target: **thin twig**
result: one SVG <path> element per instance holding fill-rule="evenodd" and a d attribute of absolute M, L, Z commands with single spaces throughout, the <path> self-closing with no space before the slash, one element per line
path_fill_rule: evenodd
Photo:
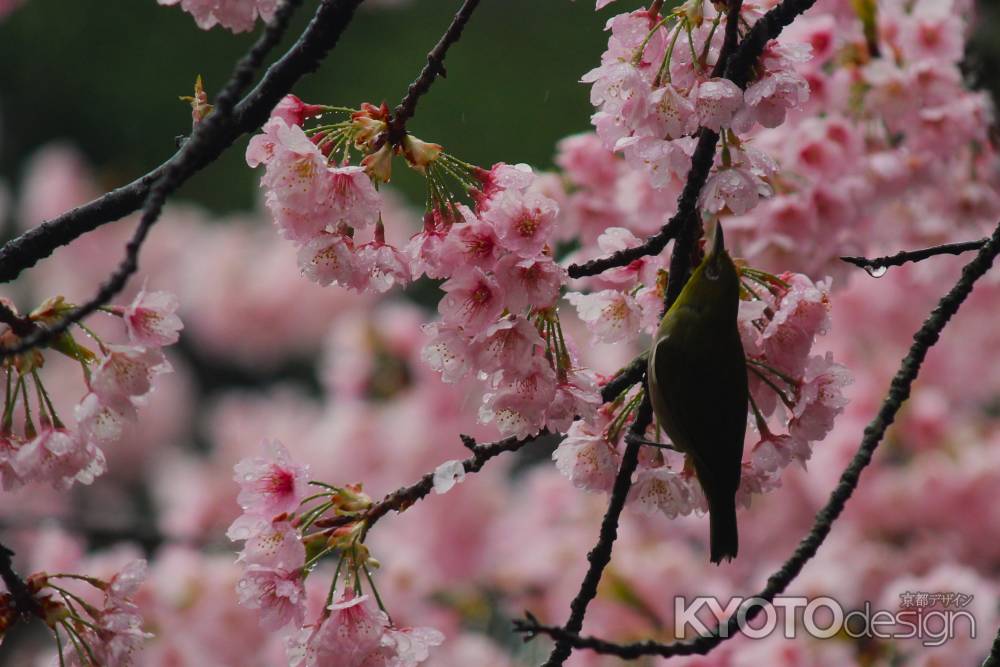
<path fill-rule="evenodd" d="M 444 59 L 449 48 L 458 41 L 472 14 L 479 4 L 481 0 L 465 0 L 446 31 L 427 56 L 427 62 L 415 81 L 411 83 L 404 98 L 393 112 L 388 131 L 388 141 L 393 145 L 399 144 L 406 135 L 406 124 L 414 115 L 419 98 L 427 93 L 437 76 L 446 77 Z"/>
<path fill-rule="evenodd" d="M 256 130 L 266 121 L 274 107 L 302 76 L 317 69 L 329 51 L 334 47 L 362 0 L 321 0 L 313 18 L 295 43 L 283 56 L 270 66 L 262 80 L 233 109 L 233 122 L 227 125 L 216 139 L 202 154 L 195 156 L 185 153 L 186 145 L 160 166 L 130 183 L 29 230 L 0 248 L 0 283 L 16 279 L 20 273 L 51 254 L 54 250 L 103 225 L 129 215 L 142 207 L 151 189 L 173 165 L 187 155 L 191 175 L 211 163 L 242 135 Z"/>
<path fill-rule="evenodd" d="M 212 113 L 197 125 L 190 139 L 184 144 L 177 159 L 172 160 L 147 195 L 140 221 L 126 248 L 125 258 L 92 299 L 68 312 L 58 321 L 44 327 L 39 327 L 13 347 L 0 350 L 0 357 L 7 357 L 50 342 L 75 323 L 96 311 L 123 289 L 131 275 L 137 270 L 139 253 L 149 231 L 159 218 L 166 199 L 192 175 L 198 170 L 206 154 L 217 155 L 232 132 L 236 100 L 249 84 L 268 53 L 281 38 L 295 9 L 301 4 L 301 0 L 285 0 L 274 19 L 251 49 L 237 64 L 231 77 L 218 96 Z M 342 19 L 341 28 L 346 27 L 347 21 Z M 354 0 L 353 5 L 357 4 L 362 0 Z"/>
<path fill-rule="evenodd" d="M 893 266 L 899 266 L 909 262 L 918 262 L 931 257 L 944 254 L 959 255 L 969 251 L 979 250 L 989 241 L 988 237 L 974 241 L 962 242 L 946 244 L 913 251 L 901 251 L 893 255 L 874 258 L 869 258 L 857 256 L 842 256 L 841 260 L 847 262 L 864 269 L 870 273 Z"/>
<path fill-rule="evenodd" d="M 364 520 L 369 527 L 391 511 L 401 512 L 429 494 L 433 488 L 434 473 L 430 472 L 424 475 L 417 483 L 397 489 L 370 507 L 363 515 L 333 517 L 316 521 L 315 526 L 322 528 L 329 528 Z M 462 436 L 463 444 L 474 453 L 462 462 L 466 473 L 475 473 L 480 471 L 487 461 L 503 453 L 516 451 L 541 437 L 551 434 L 546 430 L 542 430 L 538 435 L 521 439 L 510 437 L 487 444 L 479 445 L 469 436 Z"/>
<path fill-rule="evenodd" d="M 813 527 L 782 567 L 770 576 L 764 589 L 755 596 L 769 602 L 784 591 L 818 550 L 858 484 L 861 473 L 870 462 L 875 451 L 902 405 L 906 401 L 928 351 L 936 344 L 944 327 L 969 295 L 976 281 L 984 275 L 1000 252 L 1000 224 L 975 258 L 963 270 L 960 279 L 941 300 L 914 336 L 914 341 L 893 379 L 878 414 L 866 428 L 859 449 L 843 473 L 827 504 L 818 513 Z M 529 635 L 546 634 L 555 638 L 558 644 L 632 659 L 649 655 L 668 657 L 682 655 L 706 654 L 728 638 L 740 632 L 738 614 L 727 619 L 723 633 L 718 626 L 709 634 L 692 640 L 664 644 L 651 641 L 627 644 L 619 644 L 592 637 L 580 637 L 577 628 L 545 626 L 530 618 L 516 622 L 516 630 Z M 745 623 L 749 623 L 764 607 L 757 605 L 747 610 Z"/>

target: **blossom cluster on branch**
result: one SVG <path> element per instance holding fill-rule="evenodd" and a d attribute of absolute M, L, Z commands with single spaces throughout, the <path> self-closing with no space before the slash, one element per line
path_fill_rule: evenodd
<path fill-rule="evenodd" d="M 559 141 L 552 173 L 510 160 L 480 167 L 410 133 L 418 85 L 400 106 L 310 104 L 288 93 L 248 143 L 245 162 L 260 175 L 263 210 L 215 221 L 197 207 L 169 205 L 141 257 L 146 286 L 44 347 L 4 359 L 6 391 L 0 438 L 0 524 L 29 576 L 19 583 L 8 564 L 0 591 L 0 640 L 28 617 L 41 618 L 58 642 L 42 658 L 54 664 L 125 665 L 131 660 L 151 665 L 521 666 L 536 663 L 544 646 L 510 647 L 504 619 L 528 609 L 545 624 L 564 621 L 627 450 L 630 425 L 643 404 L 641 373 L 610 383 L 621 368 L 637 368 L 663 313 L 673 251 L 699 256 L 702 233 L 722 224 L 741 279 L 738 323 L 750 386 L 739 502 L 740 558 L 722 567 L 709 566 L 704 495 L 691 466 L 654 423 L 642 435 L 666 447 L 642 447 L 616 528 L 615 552 L 587 610 L 585 630 L 614 641 L 675 640 L 676 598 L 755 591 L 794 546 L 851 455 L 909 338 L 956 270 L 952 257 L 860 273 L 838 258 L 982 238 L 1000 217 L 1000 161 L 990 135 L 993 104 L 964 80 L 959 65 L 974 16 L 972 0 L 822 0 L 766 45 L 744 79 L 725 68 L 725 57 L 778 0 L 656 2 L 636 10 L 623 0 L 598 0 L 612 11 L 606 51 L 581 81 L 590 88 L 594 129 Z M 987 510 L 1000 487 L 995 401 L 1000 371 L 984 362 L 1000 343 L 992 322 L 1000 286 L 994 272 L 982 280 L 925 364 L 917 389 L 827 542 L 788 592 L 836 596 L 845 609 L 904 607 L 901 595 L 918 590 L 971 592 L 980 635 L 930 648 L 913 641 L 735 638 L 704 657 L 674 659 L 681 666 L 975 664 L 996 621 L 997 518 Z M 0 343 L 7 347 L 57 321 L 110 272 L 102 249 L 124 245 L 121 227 L 103 226 L 42 265 L 0 301 Z M 23 230 L 97 196 L 83 162 L 58 146 L 40 151 L 21 185 L 17 216 Z M 246 31 L 273 18 L 280 4 L 270 0 L 158 0 L 189 12 L 200 27 Z M 716 135 L 719 144 L 693 216 L 671 227 L 698 143 Z M 427 201 L 415 212 L 391 188 L 393 169 L 402 165 L 426 179 Z M 93 551 L 76 531 L 101 541 L 123 533 L 150 551 L 149 576 L 134 544 Z M 64 493 L 97 478 L 102 513 Z M 686 227 L 694 234 L 655 253 L 647 239 Z M 443 74 L 444 37 L 417 83 Z M 436 314 L 407 302 L 402 289 L 417 282 Z M 211 99 L 198 82 L 194 123 L 211 118 Z M 626 250 L 639 253 L 598 272 L 586 263 Z M 610 666 L 603 656 L 580 651 L 567 664 Z M 446 36 L 458 34 L 476 2 L 467 0 Z M 311 390 L 295 386 L 306 364 L 317 372 Z M 42 305 L 23 316 L 14 305 L 28 294 Z M 35 512 L 56 516 L 56 524 L 38 527 Z"/>

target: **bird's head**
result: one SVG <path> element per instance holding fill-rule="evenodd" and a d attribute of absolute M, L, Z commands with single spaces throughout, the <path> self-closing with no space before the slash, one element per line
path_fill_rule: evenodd
<path fill-rule="evenodd" d="M 699 309 L 710 314 L 716 314 L 727 319 L 735 318 L 739 305 L 740 282 L 736 266 L 726 250 L 722 225 L 718 223 L 709 249 L 700 265 L 695 269 L 678 300 L 690 300 L 691 305 L 697 304 Z"/>

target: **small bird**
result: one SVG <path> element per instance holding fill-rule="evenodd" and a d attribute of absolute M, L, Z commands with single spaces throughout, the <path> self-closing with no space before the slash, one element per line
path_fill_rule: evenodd
<path fill-rule="evenodd" d="M 656 417 L 677 451 L 687 455 L 707 498 L 710 517 L 710 559 L 717 564 L 738 554 L 738 539 L 735 498 L 740 483 L 743 446 L 747 423 L 748 385 L 744 354 L 737 323 L 741 284 L 736 268 L 725 248 L 722 227 L 717 225 L 711 249 L 693 273 L 676 300 L 662 319 L 648 356 L 647 380 L 651 403 Z"/>

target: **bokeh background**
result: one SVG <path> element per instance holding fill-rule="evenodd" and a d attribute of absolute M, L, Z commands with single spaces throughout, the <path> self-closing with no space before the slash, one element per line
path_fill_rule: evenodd
<path fill-rule="evenodd" d="M 44 179 L 66 176 L 59 168 L 43 169 L 32 158 L 54 142 L 74 148 L 97 193 L 123 184 L 161 163 L 176 150 L 175 138 L 190 131 L 190 108 L 176 98 L 189 94 L 199 73 L 213 96 L 254 36 L 197 30 L 188 14 L 145 0 L 29 0 L 0 23 L 0 180 L 17 199 L 30 181 L 45 197 Z M 163 393 L 187 396 L 184 409 L 160 411 L 162 421 L 180 421 L 171 428 L 158 423 L 148 427 L 171 448 L 196 453 L 209 463 L 197 469 L 187 457 L 166 459 L 119 451 L 107 479 L 74 493 L 71 507 L 44 494 L 3 501 L 23 504 L 27 516 L 98 517 L 85 533 L 88 548 L 107 548 L 126 536 L 146 552 L 164 547 L 164 531 L 204 547 L 204 535 L 221 526 L 233 515 L 232 488 L 202 496 L 209 474 L 228 482 L 232 463 L 265 431 L 301 435 L 303 421 L 320 420 L 331 352 L 318 349 L 336 312 L 357 302 L 303 287 L 302 306 L 315 316 L 299 350 L 256 363 L 239 354 L 220 354 L 208 344 L 213 323 L 203 324 L 196 343 L 186 335 L 176 354 L 178 374 Z M 436 82 L 409 127 L 413 133 L 473 163 L 526 162 L 543 169 L 551 167 L 557 140 L 590 129 L 588 91 L 578 78 L 596 64 L 607 42 L 602 26 L 615 9 L 594 13 L 592 0 L 484 0 L 461 40 L 448 54 L 448 79 Z M 323 68 L 302 80 L 294 92 L 307 101 L 352 106 L 365 101 L 397 103 L 460 2 L 456 0 L 381 2 L 362 9 Z M 264 231 L 254 242 L 211 238 L 206 248 L 151 250 L 151 269 L 175 277 L 184 270 L 184 255 L 214 251 L 247 252 L 248 264 L 266 254 L 260 247 L 281 243 L 259 211 L 259 173 L 245 167 L 242 139 L 218 161 L 189 181 L 172 201 L 194 203 L 192 213 L 175 207 L 169 224 L 198 230 L 250 222 Z M 50 287 L 86 296 L 107 271 L 86 259 L 87 253 L 100 253 L 115 262 L 128 229 L 59 258 L 68 269 L 29 271 L 21 305 Z M 1000 5 L 989 0 L 980 3 L 981 17 L 965 64 L 966 77 L 1000 94 Z M 525 650 L 507 632 L 509 626 L 488 596 L 464 597 L 461 590 L 447 605 L 462 609 L 465 620 L 512 651 L 540 650 L 541 642 Z M 425 471 L 429 462 L 461 455 L 461 447 L 431 440 L 417 444 L 393 472 L 373 481 L 373 496 Z M 502 502 L 494 487 L 535 459 L 546 459 L 550 450 L 539 446 L 513 464 L 457 500 L 446 510 L 486 511 Z M 310 439 L 319 442 L 358 440 L 366 412 L 351 414 L 335 407 Z M 201 565 L 205 588 L 222 597 L 231 593 L 231 544 L 210 544 L 218 574 Z M 462 543 L 463 535 L 418 536 L 399 521 L 400 536 L 386 545 L 400 553 L 429 553 L 449 538 Z M 579 544 L 589 544 L 604 499 L 591 497 L 579 506 L 557 508 L 580 519 Z M 412 205 L 422 202 L 423 183 L 399 167 L 393 184 Z M 0 665 L 28 664 L 19 650 L 31 640 L 17 636 L 0 654 Z M 20 206 L 8 206 L 1 230 L 5 239 L 38 220 L 16 220 Z M 228 275 L 251 298 L 271 295 L 266 284 Z M 54 536 L 25 544 L 43 555 L 70 548 Z M 441 432 L 475 429 L 473 408 L 464 420 L 445 421 Z M 415 416 L 386 400 L 394 414 L 383 415 L 388 435 L 392 424 Z M 349 353 L 356 334 L 350 323 L 332 335 Z M 574 588 L 583 551 L 578 551 L 560 586 Z M 188 487 L 159 488 L 156 479 L 166 475 L 187 476 Z M 185 571 L 183 556 L 168 554 L 162 575 Z M 420 354 L 401 341 L 414 332 L 400 326 L 397 356 Z M 419 522 L 450 518 L 440 502 Z M 17 529 L 16 510 L 4 512 L 0 529 Z M 158 227 L 152 233 L 170 245 L 185 240 Z M 296 34 L 309 14 L 307 1 L 289 34 Z M 241 632 L 255 628 L 253 617 L 222 621 L 240 624 Z M 623 583 L 612 578 L 612 596 L 632 594 Z M 193 527 L 170 524 L 172 515 L 203 523 Z M 199 513 L 183 503 L 222 503 Z M 294 259 L 285 256 L 281 275 L 294 274 Z M 408 292 L 412 302 L 427 294 L 425 286 Z M 457 563 L 451 576 L 460 580 L 468 563 Z M 237 665 L 239 661 L 218 658 L 201 664 Z M 806 506 L 796 517 L 806 526 L 812 515 Z M 285 293 L 277 295 L 272 314 L 280 313 Z M 483 571 L 490 559 L 472 555 Z M 537 565 L 551 575 L 551 562 Z M 521 653 L 527 665 L 537 658 Z M 128 442 L 141 448 L 141 437 Z"/>

